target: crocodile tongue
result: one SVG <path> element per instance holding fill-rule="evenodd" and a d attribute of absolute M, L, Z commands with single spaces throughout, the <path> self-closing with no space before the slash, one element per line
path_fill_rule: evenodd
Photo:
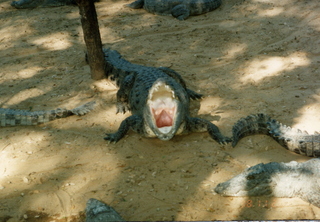
<path fill-rule="evenodd" d="M 159 128 L 163 127 L 172 126 L 173 124 L 172 113 L 171 115 L 166 110 L 162 109 L 160 113 L 159 113 L 158 109 L 157 111 L 154 111 L 154 115 L 156 122 L 157 127 Z"/>

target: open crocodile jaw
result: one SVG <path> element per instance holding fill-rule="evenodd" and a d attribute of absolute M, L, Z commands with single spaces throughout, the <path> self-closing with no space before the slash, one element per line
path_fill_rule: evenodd
<path fill-rule="evenodd" d="M 175 120 L 177 112 L 177 102 L 174 91 L 172 90 L 170 86 L 166 84 L 162 81 L 158 81 L 151 89 L 149 93 L 148 104 L 152 118 L 151 116 L 153 126 L 158 132 L 154 132 L 160 139 L 165 140 L 171 139 L 173 135 L 165 135 L 171 133 L 173 129 L 175 124 Z M 159 137 L 159 133 L 163 136 Z"/>

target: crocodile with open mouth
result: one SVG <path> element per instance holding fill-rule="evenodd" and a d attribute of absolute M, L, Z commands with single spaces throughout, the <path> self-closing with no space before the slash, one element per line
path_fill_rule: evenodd
<path fill-rule="evenodd" d="M 201 99 L 201 95 L 187 88 L 185 83 L 181 76 L 173 70 L 165 67 L 156 68 L 133 64 L 122 58 L 117 51 L 109 49 L 104 49 L 106 65 L 106 74 L 108 78 L 115 81 L 119 87 L 117 94 L 117 113 L 122 112 L 131 111 L 132 115 L 125 119 L 121 124 L 117 132 L 108 134 L 104 139 L 113 142 L 117 142 L 126 135 L 130 129 L 146 137 L 157 137 L 161 140 L 169 140 L 179 134 L 193 132 L 202 132 L 207 131 L 213 139 L 222 144 L 229 143 L 231 139 L 222 135 L 217 126 L 205 119 L 190 117 L 189 112 L 189 107 L 190 99 Z"/>

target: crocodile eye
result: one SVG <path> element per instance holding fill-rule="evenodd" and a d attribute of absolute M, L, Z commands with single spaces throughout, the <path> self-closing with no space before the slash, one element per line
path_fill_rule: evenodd
<path fill-rule="evenodd" d="M 247 175 L 246 178 L 247 180 L 251 180 L 255 179 L 255 175 Z"/>

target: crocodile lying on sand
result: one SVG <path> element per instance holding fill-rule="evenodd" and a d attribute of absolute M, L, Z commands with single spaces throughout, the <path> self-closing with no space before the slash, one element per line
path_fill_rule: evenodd
<path fill-rule="evenodd" d="M 217 185 L 215 192 L 224 196 L 260 196 L 264 195 L 278 197 L 298 197 L 320 208 L 320 158 L 315 158 L 306 162 L 298 163 L 294 161 L 287 163 L 282 163 L 272 162 L 265 164 L 261 163 L 245 170 L 244 172 L 225 182 Z"/>
<path fill-rule="evenodd" d="M 298 197 L 316 206 L 320 207 L 320 158 L 315 158 L 303 163 L 298 163 L 294 161 L 287 163 L 281 163 L 273 162 L 265 164 L 262 163 L 249 168 L 242 173 L 227 181 L 219 184 L 214 191 L 224 196 L 259 196 L 266 195 L 278 197 Z M 284 125 L 273 119 L 269 116 L 264 114 L 258 114 L 248 116 L 239 120 L 233 127 L 233 146 L 236 146 L 237 142 L 243 137 L 258 134 L 263 134 L 271 136 L 276 141 L 287 149 L 298 154 L 313 157 L 320 157 L 320 136 L 317 132 L 313 135 L 301 131 Z"/>
<path fill-rule="evenodd" d="M 214 10 L 220 6 L 222 2 L 221 0 L 137 0 L 126 6 L 134 9 L 143 8 L 147 11 L 151 13 L 163 15 L 171 15 L 176 18 L 180 20 L 184 20 L 191 15 L 198 15 L 206 13 Z"/>
<path fill-rule="evenodd" d="M 73 115 L 83 115 L 87 113 L 93 109 L 95 105 L 95 101 L 92 101 L 80 106 L 70 110 L 64 109 L 59 108 L 54 110 L 48 111 L 29 111 L 19 110 L 0 108 L 0 127 L 9 126 L 20 126 L 35 125 L 51 121 L 56 119 L 63 118 Z"/>
<path fill-rule="evenodd" d="M 315 134 L 309 134 L 305 131 L 302 131 L 298 129 L 294 129 L 285 125 L 273 119 L 269 116 L 265 114 L 258 114 L 254 115 L 250 115 L 244 118 L 242 118 L 234 125 L 232 130 L 233 134 L 233 141 L 232 146 L 234 147 L 242 137 L 258 134 L 263 134 L 271 136 L 275 140 L 284 147 L 289 150 L 295 153 L 311 157 L 320 157 L 320 135 L 317 131 Z"/>
<path fill-rule="evenodd" d="M 157 137 L 162 140 L 169 140 L 176 135 L 184 133 L 195 132 L 203 132 L 207 131 L 213 139 L 222 144 L 230 142 L 230 139 L 222 135 L 217 127 L 209 121 L 203 119 L 190 117 L 189 112 L 189 107 L 190 99 L 201 99 L 201 95 L 187 88 L 185 82 L 178 73 L 171 69 L 162 67 L 158 68 L 133 64 L 122 58 L 117 51 L 109 49 L 104 49 L 106 65 L 106 75 L 117 83 L 120 88 L 117 93 L 117 112 L 125 112 L 130 110 L 132 115 L 124 120 L 116 133 L 108 134 L 104 139 L 113 142 L 117 142 L 126 135 L 130 129 L 146 137 Z"/>
<path fill-rule="evenodd" d="M 13 1 L 10 5 L 18 9 L 23 9 L 41 7 L 55 7 L 67 5 L 76 5 L 76 4 L 75 0 L 21 0 L 17 1 Z"/>
<path fill-rule="evenodd" d="M 31 9 L 39 7 L 56 7 L 68 5 L 77 5 L 76 0 L 21 0 L 17 1 L 13 1 L 10 5 L 18 9 Z M 94 0 L 94 2 L 98 2 L 100 0 Z"/>
<path fill-rule="evenodd" d="M 85 213 L 86 211 L 86 222 L 103 222 L 120 221 L 124 221 L 120 215 L 111 207 L 96 199 L 92 198 L 87 201 L 86 208 Z"/>

